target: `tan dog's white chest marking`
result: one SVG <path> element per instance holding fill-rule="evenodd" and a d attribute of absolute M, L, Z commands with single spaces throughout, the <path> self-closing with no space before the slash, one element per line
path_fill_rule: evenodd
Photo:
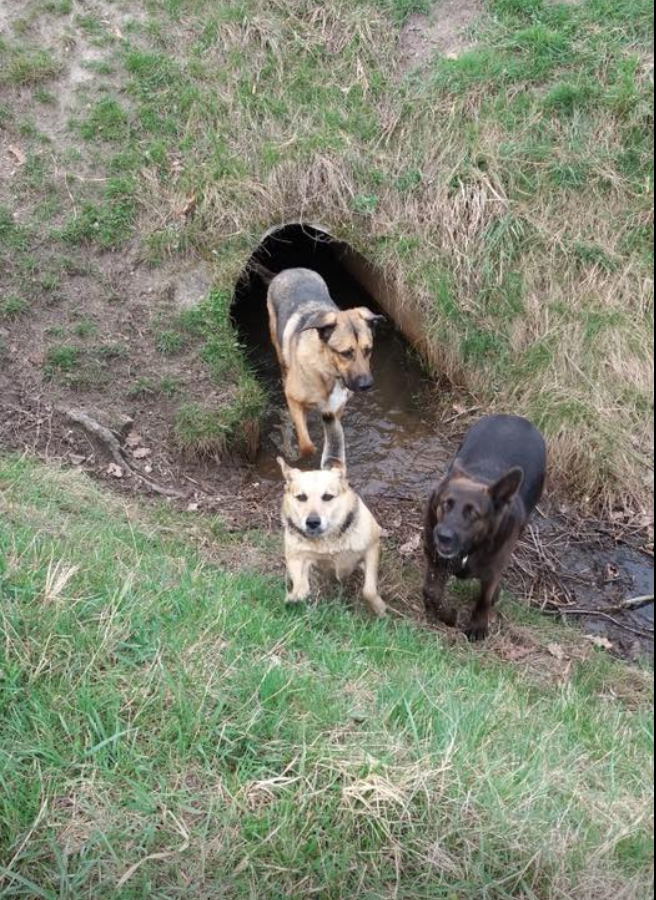
<path fill-rule="evenodd" d="M 322 403 L 320 412 L 323 414 L 331 414 L 337 416 L 342 413 L 352 394 L 341 382 L 337 382 L 326 402 Z"/>
<path fill-rule="evenodd" d="M 317 451 L 309 432 L 307 416 L 310 411 L 318 410 L 324 415 L 341 419 L 352 393 L 366 393 L 374 387 L 372 371 L 373 333 L 376 323 L 383 318 L 365 307 L 341 311 L 330 295 L 326 282 L 315 272 L 301 268 L 285 270 L 270 282 L 267 300 L 271 336 L 282 368 L 286 400 L 297 433 L 301 456 L 311 456 Z"/>
<path fill-rule="evenodd" d="M 378 592 L 381 529 L 368 508 L 349 486 L 343 467 L 306 473 L 288 467 L 283 460 L 279 460 L 287 485 L 283 507 L 283 519 L 287 568 L 291 586 L 287 599 L 289 604 L 297 604 L 307 600 L 310 594 L 310 578 L 313 567 L 329 568 L 341 582 L 347 579 L 362 565 L 365 577 L 363 596 L 373 613 L 378 616 L 385 616 L 386 606 Z"/>

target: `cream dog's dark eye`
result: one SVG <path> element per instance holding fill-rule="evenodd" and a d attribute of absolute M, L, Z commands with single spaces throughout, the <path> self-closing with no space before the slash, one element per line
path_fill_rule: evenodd
<path fill-rule="evenodd" d="M 355 354 L 353 350 L 348 350 L 350 351 L 341 352 L 340 354 L 343 358 L 348 360 L 352 360 L 355 358 Z"/>
<path fill-rule="evenodd" d="M 323 494 L 322 500 L 323 502 L 328 503 L 332 502 L 337 498 L 333 495 L 329 494 L 325 494 L 324 496 Z"/>
<path fill-rule="evenodd" d="M 296 497 L 296 500 L 300 503 L 306 503 L 308 500 L 308 496 L 304 494 L 301 494 Z"/>

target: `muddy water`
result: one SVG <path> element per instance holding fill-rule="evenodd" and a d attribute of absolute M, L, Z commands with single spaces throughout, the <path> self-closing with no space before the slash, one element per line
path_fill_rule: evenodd
<path fill-rule="evenodd" d="M 355 396 L 350 401 L 344 421 L 350 479 L 364 497 L 392 496 L 424 499 L 444 467 L 448 452 L 438 438 L 439 430 L 434 388 L 427 380 L 409 348 L 390 328 L 384 328 L 378 333 L 375 359 L 373 367 L 376 383 L 375 391 L 366 396 Z M 276 369 L 274 381 L 268 381 L 274 403 L 256 466 L 260 478 L 280 480 L 276 457 L 281 453 L 293 461 L 297 459 L 296 441 L 279 384 L 279 374 Z M 319 416 L 310 416 L 311 430 L 318 447 L 322 446 L 323 434 Z"/>
<path fill-rule="evenodd" d="M 442 473 L 462 434 L 454 433 L 454 426 L 444 427 L 445 410 L 435 383 L 427 377 L 416 354 L 390 323 L 378 332 L 373 365 L 376 384 L 374 393 L 351 399 L 344 419 L 350 478 L 357 490 L 369 501 L 410 504 L 404 508 L 416 511 L 417 533 L 421 526 L 421 507 Z M 536 517 L 532 524 L 544 545 L 554 547 L 549 562 L 550 573 L 542 572 L 538 563 L 533 581 L 529 585 L 520 577 L 521 559 L 514 581 L 512 572 L 508 579 L 520 593 L 525 588 L 540 605 L 545 597 L 553 597 L 553 583 L 563 586 L 558 601 L 564 608 L 584 610 L 588 613 L 579 617 L 587 634 L 609 637 L 617 653 L 629 658 L 653 657 L 654 604 L 626 612 L 619 608 L 625 599 L 654 594 L 654 564 L 641 549 L 639 543 L 623 543 L 596 531 L 593 523 L 584 539 L 574 538 L 572 525 L 556 514 Z M 238 289 L 235 317 L 252 362 L 271 396 L 270 412 L 263 429 L 263 440 L 255 467 L 257 480 L 270 485 L 281 483 L 276 458 L 281 454 L 292 463 L 298 460 L 296 439 L 284 401 L 278 364 L 269 339 L 266 312 L 266 287 L 256 275 Z M 276 272 L 295 264 L 312 268 L 324 276 L 337 303 L 344 307 L 376 304 L 336 261 L 334 255 L 322 244 L 295 257 L 285 250 L 272 261 L 267 258 L 259 260 Z M 322 444 L 322 427 L 318 415 L 311 419 L 311 430 L 318 447 Z M 619 576 L 608 583 L 605 574 L 611 567 Z M 531 556 L 532 548 L 528 539 L 523 550 Z"/>

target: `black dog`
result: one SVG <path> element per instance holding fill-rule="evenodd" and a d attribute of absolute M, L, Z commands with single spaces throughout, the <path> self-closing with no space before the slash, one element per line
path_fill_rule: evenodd
<path fill-rule="evenodd" d="M 482 419 L 470 429 L 444 480 L 431 496 L 426 514 L 424 539 L 427 568 L 424 596 L 427 613 L 451 626 L 457 623 L 457 611 L 443 605 L 445 589 L 451 575 L 464 579 L 478 578 L 481 583 L 481 592 L 466 632 L 471 641 L 487 637 L 491 611 L 499 596 L 501 579 L 518 541 L 543 494 L 547 467 L 547 452 L 544 438 L 531 423 L 520 417 L 498 415 Z"/>

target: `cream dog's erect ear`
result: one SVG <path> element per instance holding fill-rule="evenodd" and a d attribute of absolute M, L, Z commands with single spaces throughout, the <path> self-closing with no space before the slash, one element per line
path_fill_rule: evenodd
<path fill-rule="evenodd" d="M 297 470 L 292 469 L 285 461 L 282 457 L 278 457 L 277 462 L 287 483 L 287 484 L 291 483 Z"/>

